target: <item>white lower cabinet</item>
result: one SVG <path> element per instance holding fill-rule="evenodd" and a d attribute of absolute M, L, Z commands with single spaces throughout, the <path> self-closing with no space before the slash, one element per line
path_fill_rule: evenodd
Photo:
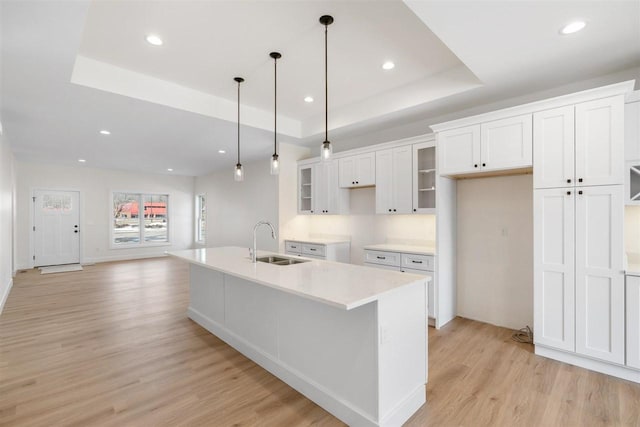
<path fill-rule="evenodd" d="M 366 249 L 364 257 L 365 265 L 371 267 L 394 271 L 398 271 L 412 274 L 425 275 L 431 275 L 431 280 L 428 284 L 427 302 L 428 308 L 429 324 L 434 324 L 435 314 L 435 276 L 434 272 L 435 266 L 434 255 L 428 255 Z"/>
<path fill-rule="evenodd" d="M 632 368 L 640 369 L 640 276 L 627 276 L 626 279 L 626 352 L 626 365 Z"/>
<path fill-rule="evenodd" d="M 576 352 L 591 357 L 624 365 L 625 315 L 625 302 L 623 254 L 623 223 L 624 219 L 623 186 L 607 186 L 585 187 L 576 189 L 576 334 Z"/>
<path fill-rule="evenodd" d="M 623 263 L 623 185 L 534 190 L 534 291 L 535 343 L 539 345 L 621 365 L 625 364 L 625 297 Z"/>
<path fill-rule="evenodd" d="M 285 253 L 288 255 L 299 256 L 309 258 L 347 263 L 350 263 L 350 242 L 346 241 L 323 241 L 285 240 Z"/>
<path fill-rule="evenodd" d="M 534 263 L 534 319 L 535 343 L 569 351 L 575 351 L 575 258 L 574 254 L 575 240 L 574 230 L 575 206 L 574 190 L 570 188 L 561 189 L 534 190 Z"/>

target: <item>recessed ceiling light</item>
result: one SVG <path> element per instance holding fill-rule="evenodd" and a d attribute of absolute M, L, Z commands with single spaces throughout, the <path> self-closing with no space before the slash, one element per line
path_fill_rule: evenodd
<path fill-rule="evenodd" d="M 171 168 L 167 168 L 168 173 L 169 172 L 172 172 L 174 170 Z"/>
<path fill-rule="evenodd" d="M 305 102 L 308 103 L 312 103 L 314 100 L 314 98 L 310 96 L 306 96 L 304 99 Z"/>
<path fill-rule="evenodd" d="M 382 68 L 385 70 L 390 70 L 394 68 L 395 66 L 394 62 L 388 61 L 384 63 L 383 62 Z"/>
<path fill-rule="evenodd" d="M 227 152 L 224 150 L 218 150 L 218 153 L 220 154 L 224 154 Z"/>
<path fill-rule="evenodd" d="M 152 45 L 157 46 L 161 46 L 163 43 L 162 39 L 158 36 L 156 35 L 150 34 L 146 36 L 146 41 Z"/>
<path fill-rule="evenodd" d="M 87 162 L 86 161 L 85 159 L 78 159 L 78 162 L 83 163 Z"/>
<path fill-rule="evenodd" d="M 110 135 L 111 133 L 110 131 L 106 130 L 100 130 L 100 132 L 99 133 L 103 135 Z"/>
<path fill-rule="evenodd" d="M 568 24 L 561 29 L 561 34 L 565 35 L 575 33 L 583 29 L 586 25 L 587 24 L 583 21 L 575 21 Z"/>

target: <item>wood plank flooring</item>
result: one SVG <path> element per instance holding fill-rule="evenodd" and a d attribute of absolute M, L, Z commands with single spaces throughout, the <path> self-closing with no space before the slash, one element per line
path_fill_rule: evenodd
<path fill-rule="evenodd" d="M 146 260 L 99 264 L 78 272 L 42 275 L 35 269 L 18 275 L 0 320 L 0 425 L 155 426 L 175 425 L 240 426 L 339 426 L 343 423 L 185 317 L 188 300 L 188 264 L 168 257 Z M 429 379 L 426 405 L 408 421 L 407 426 L 553 426 L 640 425 L 640 385 L 635 384 L 535 356 L 531 346 L 510 341 L 511 330 L 459 318 L 440 331 L 430 328 Z"/>

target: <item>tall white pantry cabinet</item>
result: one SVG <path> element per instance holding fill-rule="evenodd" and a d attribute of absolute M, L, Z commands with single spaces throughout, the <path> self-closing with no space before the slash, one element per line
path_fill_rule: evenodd
<path fill-rule="evenodd" d="M 619 94 L 536 112 L 533 116 L 534 176 L 534 332 L 536 353 L 593 369 L 637 380 L 633 372 L 616 371 L 625 367 L 625 291 L 623 230 L 624 226 L 624 94 Z"/>
<path fill-rule="evenodd" d="M 640 280 L 625 278 L 624 251 L 624 205 L 636 203 L 633 195 L 637 192 L 640 203 L 640 159 L 637 170 L 633 165 L 625 167 L 625 143 L 632 156 L 640 157 L 640 107 L 626 108 L 626 117 L 638 117 L 638 123 L 625 124 L 625 98 L 633 89 L 635 81 L 628 81 L 607 86 L 434 125 L 439 156 L 438 225 L 437 243 L 440 266 L 439 285 L 455 287 L 456 239 L 456 179 L 533 171 L 534 273 L 534 341 L 536 354 L 640 383 Z M 636 135 L 636 142 L 625 140 L 626 135 Z"/>

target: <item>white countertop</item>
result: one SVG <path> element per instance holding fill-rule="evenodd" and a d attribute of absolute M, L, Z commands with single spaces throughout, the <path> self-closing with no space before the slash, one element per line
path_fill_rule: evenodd
<path fill-rule="evenodd" d="M 420 246 L 412 245 L 390 244 L 377 244 L 371 245 L 364 246 L 364 250 L 375 250 L 391 252 L 407 253 L 425 255 L 435 255 L 436 251 L 434 247 Z"/>
<path fill-rule="evenodd" d="M 424 276 L 377 269 L 369 267 L 319 260 L 311 260 L 307 262 L 293 265 L 281 266 L 259 262 L 254 264 L 249 260 L 247 248 L 233 247 L 221 247 L 219 248 L 206 248 L 167 252 L 172 256 L 183 259 L 191 263 L 225 273 L 286 292 L 348 310 L 377 300 L 383 294 L 424 279 Z M 273 252 L 258 251 L 258 256 L 269 255 Z M 431 277 L 427 276 L 427 282 Z"/>
<path fill-rule="evenodd" d="M 307 239 L 285 239 L 285 241 L 300 243 L 302 243 L 325 244 L 323 245 L 331 244 L 350 243 L 350 241 L 348 240 L 341 239 L 319 238 L 309 238 Z"/>

